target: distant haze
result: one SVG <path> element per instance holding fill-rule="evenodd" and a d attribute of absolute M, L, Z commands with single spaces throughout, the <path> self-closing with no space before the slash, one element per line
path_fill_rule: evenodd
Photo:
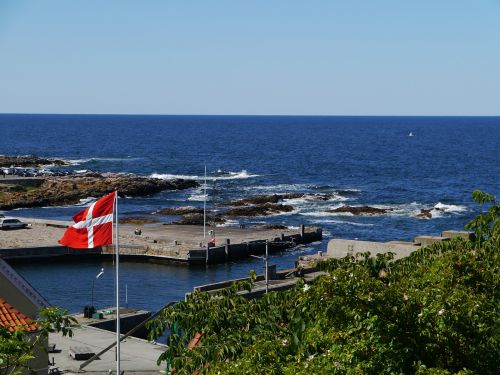
<path fill-rule="evenodd" d="M 454 0 L 430 1 L 332 1 L 263 1 L 207 1 L 45 0 L 1 0 L 0 5 L 0 113 L 230 114 L 393 115 L 500 115 L 500 2 L 495 0 L 471 1 Z"/>

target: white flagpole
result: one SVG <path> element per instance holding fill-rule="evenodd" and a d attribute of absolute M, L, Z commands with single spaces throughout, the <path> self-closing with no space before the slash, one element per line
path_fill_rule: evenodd
<path fill-rule="evenodd" d="M 206 164 L 205 166 L 205 170 L 204 187 L 204 216 L 203 233 L 203 237 L 205 241 L 206 235 L 206 198 L 207 200 L 206 189 L 207 177 Z"/>
<path fill-rule="evenodd" d="M 115 191 L 115 235 L 116 271 L 116 342 L 116 375 L 120 375 L 120 316 L 119 293 L 119 242 L 118 219 L 118 193 L 119 192 Z"/>

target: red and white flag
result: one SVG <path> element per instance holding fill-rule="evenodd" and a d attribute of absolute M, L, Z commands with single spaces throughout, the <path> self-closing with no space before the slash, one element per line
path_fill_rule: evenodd
<path fill-rule="evenodd" d="M 100 199 L 92 204 L 84 210 L 79 212 L 73 216 L 75 224 L 69 227 L 59 241 L 60 244 L 72 248 L 93 248 L 105 245 L 112 244 L 113 240 L 113 215 L 116 196 L 116 191 Z"/>

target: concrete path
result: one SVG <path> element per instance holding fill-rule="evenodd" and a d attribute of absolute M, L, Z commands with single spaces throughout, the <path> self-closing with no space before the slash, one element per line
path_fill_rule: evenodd
<path fill-rule="evenodd" d="M 49 353 L 49 362 L 54 358 L 55 366 L 62 372 L 81 372 L 79 366 L 85 361 L 72 359 L 69 354 L 70 347 L 75 346 L 81 346 L 88 347 L 97 353 L 115 341 L 116 337 L 115 333 L 86 326 L 74 329 L 74 336 L 71 338 L 56 334 L 49 334 L 49 343 L 56 344 L 55 350 L 59 353 Z M 121 369 L 125 370 L 125 374 L 132 372 L 135 374 L 158 374 L 160 370 L 164 370 L 164 365 L 159 366 L 155 363 L 165 348 L 163 345 L 155 344 L 135 338 L 130 337 L 121 342 Z M 87 373 L 108 373 L 108 369 L 113 369 L 116 373 L 115 349 L 112 349 L 102 355 L 99 359 L 92 362 L 83 370 Z"/>

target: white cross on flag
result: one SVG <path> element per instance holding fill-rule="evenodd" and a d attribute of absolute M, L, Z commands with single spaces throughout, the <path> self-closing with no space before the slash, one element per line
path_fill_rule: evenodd
<path fill-rule="evenodd" d="M 116 196 L 116 191 L 105 196 L 92 204 L 84 210 L 79 212 L 73 216 L 75 224 L 69 227 L 59 241 L 60 244 L 72 248 L 93 248 L 111 244 L 113 235 L 113 215 Z"/>

